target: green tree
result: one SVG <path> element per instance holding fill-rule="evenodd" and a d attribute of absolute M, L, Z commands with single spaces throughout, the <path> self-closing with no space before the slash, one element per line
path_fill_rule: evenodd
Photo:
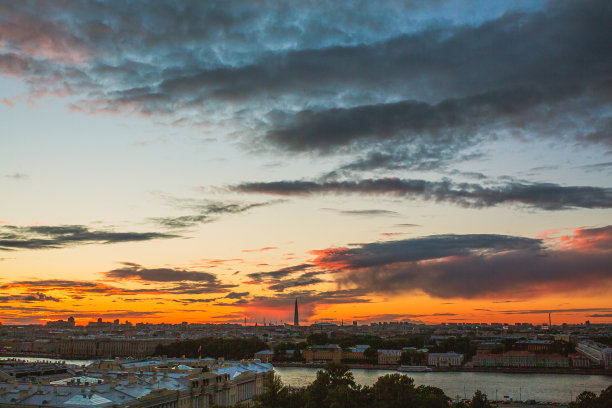
<path fill-rule="evenodd" d="M 368 347 L 364 352 L 364 356 L 368 362 L 368 363 L 372 364 L 376 364 L 378 360 L 378 354 L 376 349 L 372 347 Z"/>
<path fill-rule="evenodd" d="M 281 408 L 287 406 L 288 400 L 288 391 L 277 374 L 275 374 L 267 378 L 264 383 L 264 392 L 254 398 L 257 407 L 264 408 Z"/>
<path fill-rule="evenodd" d="M 448 408 L 450 399 L 445 395 L 443 391 L 439 388 L 431 386 L 427 386 L 421 385 L 416 390 L 418 404 L 416 405 L 422 408 Z"/>
<path fill-rule="evenodd" d="M 329 376 L 330 382 L 332 386 L 344 385 L 352 387 L 355 387 L 356 385 L 353 374 L 347 366 L 340 364 L 332 363 L 328 363 L 325 368 L 325 373 Z"/>
<path fill-rule="evenodd" d="M 317 377 L 310 386 L 306 389 L 306 407 L 318 408 L 339 407 L 355 407 L 359 404 L 361 388 L 356 385 L 352 372 L 345 365 L 330 363 L 324 369 L 317 372 Z"/>
<path fill-rule="evenodd" d="M 256 338 L 242 339 L 229 339 L 204 337 L 196 340 L 188 340 L 176 342 L 166 345 L 158 345 L 155 350 L 155 355 L 166 355 L 172 357 L 178 357 L 183 355 L 193 358 L 200 356 L 217 358 L 222 357 L 228 359 L 241 359 L 252 358 L 255 352 L 269 348 L 266 343 Z M 201 352 L 198 351 L 201 345 Z"/>
<path fill-rule="evenodd" d="M 405 375 L 397 374 L 388 374 L 379 378 L 373 386 L 374 406 L 378 408 L 392 408 L 415 407 L 416 395 L 413 379 Z"/>
<path fill-rule="evenodd" d="M 307 338 L 307 341 L 308 345 L 324 345 L 329 343 L 329 339 L 326 333 L 322 332 L 323 333 L 314 333 L 310 334 Z"/>
<path fill-rule="evenodd" d="M 578 395 L 575 402 L 570 403 L 570 408 L 608 408 L 612 407 L 612 385 L 606 389 L 601 392 L 599 396 L 594 393 L 589 391 L 585 391 Z"/>
<path fill-rule="evenodd" d="M 427 365 L 427 356 L 425 353 L 414 350 L 406 350 L 401 354 L 400 359 L 400 364 L 409 365 Z"/>
<path fill-rule="evenodd" d="M 479 390 L 477 390 L 474 395 L 472 399 L 470 404 L 470 408 L 493 408 L 488 400 L 487 395 Z"/>
<path fill-rule="evenodd" d="M 584 391 L 576 397 L 576 401 L 571 403 L 570 406 L 572 408 L 588 408 L 595 407 L 595 403 L 597 399 L 597 395 L 590 391 Z"/>

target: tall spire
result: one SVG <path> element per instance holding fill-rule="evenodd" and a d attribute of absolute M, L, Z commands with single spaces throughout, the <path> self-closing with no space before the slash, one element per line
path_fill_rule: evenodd
<path fill-rule="evenodd" d="M 295 304 L 294 321 L 294 326 L 299 326 L 299 321 L 298 308 L 298 304 L 297 299 L 296 297 Z"/>

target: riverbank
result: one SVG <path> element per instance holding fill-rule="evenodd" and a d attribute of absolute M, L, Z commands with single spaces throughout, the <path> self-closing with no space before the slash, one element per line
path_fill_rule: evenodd
<path fill-rule="evenodd" d="M 572 368 L 520 368 L 498 367 L 467 367 L 462 366 L 458 367 L 431 367 L 431 372 L 471 372 L 515 374 L 564 374 L 587 375 L 597 375 L 612 376 L 612 370 L 589 368 L 574 369 Z M 383 365 L 361 364 L 350 363 L 345 365 L 352 369 L 377 370 L 385 370 L 398 371 L 400 366 L 396 365 Z M 291 362 L 273 362 L 273 366 L 280 367 L 311 368 L 316 369 L 325 367 L 325 363 L 311 363 L 311 364 Z"/>
<path fill-rule="evenodd" d="M 577 395 L 586 390 L 598 394 L 612 384 L 612 376 L 593 375 L 520 373 L 478 372 L 432 372 L 401 373 L 410 376 L 416 385 L 425 385 L 438 387 L 444 391 L 446 395 L 454 400 L 458 399 L 471 398 L 477 390 L 486 393 L 490 400 L 512 402 L 518 405 L 517 401 L 524 401 L 533 400 L 541 402 L 567 403 L 574 400 Z M 285 367 L 275 366 L 275 370 L 285 384 L 294 387 L 308 386 L 316 379 L 318 368 L 310 367 Z M 383 375 L 398 373 L 394 370 L 369 367 L 369 369 L 351 368 L 356 383 L 366 386 L 371 386 Z"/>

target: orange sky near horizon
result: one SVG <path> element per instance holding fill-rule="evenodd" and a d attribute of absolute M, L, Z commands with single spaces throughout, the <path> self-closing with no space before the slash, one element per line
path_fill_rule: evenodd
<path fill-rule="evenodd" d="M 376 321 L 543 323 L 551 311 L 554 323 L 612 323 L 612 100 L 610 89 L 612 8 L 606 0 L 563 1 L 529 0 L 362 2 L 232 2 L 187 2 L 3 2 L 0 24 L 0 323 L 37 324 L 73 316 L 80 325 L 96 319 L 142 322 L 293 322 L 293 302 L 298 298 L 302 322 Z"/>

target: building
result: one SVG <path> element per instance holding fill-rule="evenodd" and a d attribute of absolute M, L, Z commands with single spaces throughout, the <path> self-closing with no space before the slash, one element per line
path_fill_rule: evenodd
<path fill-rule="evenodd" d="M 83 407 L 178 408 L 208 408 L 213 406 L 230 407 L 239 403 L 248 406 L 253 405 L 253 397 L 263 392 L 265 379 L 272 375 L 273 369 L 271 365 L 255 361 L 227 362 L 216 362 L 208 372 L 190 367 L 199 360 L 176 359 L 168 360 L 158 359 L 147 361 L 140 371 L 130 371 L 98 370 L 90 368 L 80 375 L 68 375 L 61 378 L 54 377 L 50 380 L 41 377 L 37 386 L 30 382 L 18 382 L 9 378 L 0 383 L 0 406 L 14 408 L 51 407 L 66 407 L 79 408 Z M 124 360 L 121 365 L 131 363 Z"/>
<path fill-rule="evenodd" d="M 514 346 L 517 350 L 526 351 L 537 353 L 549 353 L 554 351 L 554 342 L 551 340 L 523 340 L 516 342 Z"/>
<path fill-rule="evenodd" d="M 124 337 L 78 337 L 61 341 L 59 345 L 58 352 L 62 358 L 77 359 L 89 359 L 119 357 L 127 357 L 142 358 L 153 355 L 157 345 L 170 343 L 173 340 L 150 338 L 143 339 Z"/>
<path fill-rule="evenodd" d="M 356 346 L 348 348 L 342 351 L 342 359 L 351 362 L 364 362 L 367 360 L 365 352 L 369 347 L 369 345 L 356 345 Z"/>
<path fill-rule="evenodd" d="M 377 352 L 378 360 L 378 364 L 382 364 L 391 365 L 400 364 L 400 361 L 403 350 L 382 349 L 378 349 Z"/>
<path fill-rule="evenodd" d="M 428 366 L 442 367 L 459 366 L 463 363 L 463 356 L 464 355 L 452 352 L 446 353 L 428 353 Z"/>
<path fill-rule="evenodd" d="M 495 342 L 482 342 L 477 345 L 476 355 L 485 354 L 499 354 L 503 353 L 504 349 L 504 345 L 503 343 Z M 499 349 L 502 353 L 496 353 Z"/>
<path fill-rule="evenodd" d="M 63 329 L 74 328 L 75 326 L 75 321 L 74 317 L 70 317 L 66 320 L 68 321 L 61 320 L 53 321 L 49 321 L 46 323 L 46 327 L 53 328 L 59 328 Z"/>
<path fill-rule="evenodd" d="M 493 367 L 516 368 L 570 368 L 570 358 L 557 354 L 542 354 L 525 351 L 510 351 L 503 354 L 481 354 L 477 355 L 472 358 L 472 366 L 477 367 Z"/>
<path fill-rule="evenodd" d="M 304 350 L 303 354 L 304 360 L 308 363 L 327 363 L 329 362 L 340 363 L 343 357 L 343 352 L 339 345 L 335 344 L 330 344 L 326 345 L 316 345 L 310 346 Z"/>
<path fill-rule="evenodd" d="M 580 353 L 576 353 L 568 355 L 572 367 L 577 368 L 590 368 L 593 364 L 589 358 L 588 358 L 584 355 Z"/>
<path fill-rule="evenodd" d="M 576 351 L 582 354 L 591 361 L 593 365 L 607 368 L 612 368 L 612 348 L 603 345 L 592 341 L 583 341 L 578 343 L 576 347 Z"/>
<path fill-rule="evenodd" d="M 274 354 L 274 352 L 270 350 L 262 350 L 260 351 L 259 351 L 254 354 L 254 358 L 266 363 L 272 361 Z"/>
<path fill-rule="evenodd" d="M 298 305 L 297 298 L 295 299 L 294 316 L 294 326 L 299 326 L 299 322 Z"/>

